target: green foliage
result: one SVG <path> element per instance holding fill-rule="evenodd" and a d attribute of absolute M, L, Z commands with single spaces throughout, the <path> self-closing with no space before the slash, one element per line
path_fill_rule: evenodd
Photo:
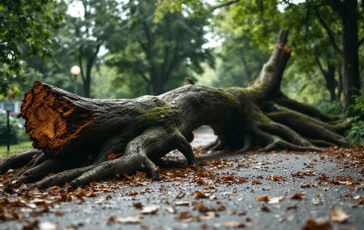
<path fill-rule="evenodd" d="M 361 90 L 361 94 L 355 98 L 355 104 L 350 107 L 349 112 L 349 116 L 355 116 L 356 120 L 353 124 L 351 128 L 351 129 L 346 132 L 346 136 L 348 140 L 356 144 L 364 145 L 364 120 L 363 122 L 364 116 L 364 90 Z"/>
<path fill-rule="evenodd" d="M 202 47 L 206 43 L 204 26 L 208 24 L 205 18 L 190 17 L 187 12 L 168 12 L 156 23 L 154 19 L 157 6 L 157 1 L 130 1 L 123 4 L 124 18 L 115 29 L 115 33 L 110 34 L 107 45 L 110 54 L 105 58 L 108 65 L 118 68 L 119 76 L 115 78 L 114 83 L 119 85 L 128 84 L 134 96 L 147 93 L 150 94 L 159 94 L 167 90 L 178 87 L 183 81 L 184 77 L 193 75 L 191 72 L 202 73 L 203 69 L 201 63 L 206 62 L 213 66 L 214 60 L 211 51 Z"/>
<path fill-rule="evenodd" d="M 325 114 L 330 115 L 335 115 L 340 114 L 342 109 L 342 105 L 341 102 L 337 101 L 322 101 L 317 104 L 316 103 L 316 108 Z"/>
<path fill-rule="evenodd" d="M 354 114 L 352 115 L 360 116 L 364 115 L 364 90 L 361 90 L 360 92 L 361 94 L 355 97 L 355 103 L 352 107 L 352 109 Z"/>
<path fill-rule="evenodd" d="M 0 82 L 0 93 L 6 94 L 9 86 L 9 83 L 21 77 L 22 70 L 24 62 L 22 61 L 23 51 L 25 48 L 29 56 L 37 55 L 44 59 L 52 54 L 50 47 L 53 44 L 51 30 L 58 27 L 59 23 L 63 20 L 63 16 L 57 12 L 54 8 L 58 1 L 52 0 L 2 0 L 0 3 L 0 74 L 4 79 Z"/>
<path fill-rule="evenodd" d="M 7 123 L 7 115 L 5 111 L 1 110 L 0 113 L 0 145 L 6 145 L 7 143 L 8 138 Z M 18 120 L 11 117 L 10 118 L 10 143 L 13 144 L 17 144 L 18 142 L 18 138 L 19 126 L 20 124 Z"/>
<path fill-rule="evenodd" d="M 361 145 L 364 145 L 364 121 L 357 121 L 359 122 L 355 122 L 351 128 L 351 129 L 346 132 L 346 137 L 350 142 Z"/>
<path fill-rule="evenodd" d="M 258 45 L 253 43 L 249 37 L 243 36 L 237 36 L 231 33 L 225 40 L 222 44 L 222 50 L 219 54 L 221 61 L 217 66 L 216 71 L 217 76 L 217 80 L 213 82 L 213 86 L 218 87 L 246 87 L 258 76 L 263 64 L 267 61 L 269 57 L 269 53 L 265 50 L 260 49 Z"/>

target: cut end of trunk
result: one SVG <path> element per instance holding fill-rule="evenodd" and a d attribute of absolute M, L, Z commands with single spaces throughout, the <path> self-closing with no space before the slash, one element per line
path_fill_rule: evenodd
<path fill-rule="evenodd" d="M 19 116 L 25 118 L 25 128 L 30 137 L 33 142 L 33 147 L 37 149 L 43 150 L 45 154 L 52 155 L 58 155 L 74 140 L 78 137 L 80 131 L 95 119 L 92 112 L 77 106 L 74 102 L 74 100 L 61 93 L 65 92 L 57 88 L 50 86 L 39 81 L 35 81 L 32 87 L 24 96 L 23 102 Z"/>

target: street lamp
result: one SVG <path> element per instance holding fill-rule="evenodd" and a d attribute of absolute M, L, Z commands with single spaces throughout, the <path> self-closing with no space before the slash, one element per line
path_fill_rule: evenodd
<path fill-rule="evenodd" d="M 78 74 L 80 74 L 80 68 L 77 66 L 73 66 L 70 71 L 71 73 L 74 77 L 74 93 L 77 94 L 77 84 L 76 80 L 78 79 L 76 79 Z"/>

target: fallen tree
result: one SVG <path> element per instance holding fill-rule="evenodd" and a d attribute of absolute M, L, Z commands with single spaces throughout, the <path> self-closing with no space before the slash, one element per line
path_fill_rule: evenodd
<path fill-rule="evenodd" d="M 145 96 L 134 99 L 105 100 L 84 98 L 38 81 L 33 86 L 24 96 L 20 116 L 26 120 L 25 127 L 33 143 L 35 150 L 12 156 L 0 163 L 0 171 L 4 173 L 11 168 L 23 167 L 15 176 L 21 183 L 39 181 L 32 186 L 41 188 L 68 183 L 72 188 L 118 175 L 128 174 L 143 170 L 153 179 L 158 179 L 158 168 L 154 162 L 172 150 L 177 149 L 185 156 L 189 164 L 197 162 L 190 144 L 193 139 L 192 131 L 202 125 L 210 125 L 218 137 L 217 141 L 204 148 L 213 150 L 234 149 L 244 153 L 254 146 L 261 146 L 263 151 L 278 149 L 285 149 L 303 151 L 320 151 L 319 147 L 335 145 L 349 147 L 350 143 L 340 134 L 350 126 L 350 122 L 337 120 L 337 118 L 324 115 L 313 107 L 291 100 L 280 91 L 280 84 L 283 73 L 292 50 L 286 45 L 288 32 L 282 29 L 271 56 L 254 83 L 249 88 L 235 88 L 219 89 L 191 84 L 191 81 L 185 81 L 186 85 L 158 96 Z"/>

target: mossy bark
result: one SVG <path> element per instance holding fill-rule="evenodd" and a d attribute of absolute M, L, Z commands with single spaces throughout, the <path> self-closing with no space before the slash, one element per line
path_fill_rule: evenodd
<path fill-rule="evenodd" d="M 250 87 L 221 89 L 196 85 L 189 83 L 181 87 L 158 96 L 145 96 L 134 99 L 104 100 L 83 98 L 38 81 L 33 86 L 25 95 L 20 115 L 26 120 L 25 127 L 33 142 L 33 146 L 38 150 L 6 161 L 0 165 L 2 173 L 10 168 L 22 166 L 24 162 L 32 161 L 16 175 L 23 182 L 30 182 L 43 179 L 32 186 L 40 188 L 62 184 L 69 182 L 73 188 L 93 181 L 106 179 L 115 175 L 144 170 L 154 179 L 158 178 L 158 169 L 153 161 L 158 160 L 170 151 L 176 149 L 183 153 L 189 164 L 197 162 L 189 143 L 193 140 L 193 130 L 203 125 L 210 125 L 218 137 L 216 142 L 208 146 L 208 149 L 235 149 L 241 152 L 247 151 L 254 146 L 259 146 L 266 151 L 282 148 L 303 151 L 320 151 L 317 146 L 334 144 L 344 146 L 351 146 L 339 133 L 349 125 L 343 123 L 332 125 L 324 121 L 333 120 L 307 105 L 308 116 L 297 110 L 297 104 L 290 101 L 280 90 L 280 83 L 285 67 L 292 51 L 286 44 L 288 32 L 282 30 L 270 59 L 263 67 L 259 77 Z M 109 153 L 119 153 L 116 159 L 108 159 Z M 44 179 L 51 172 L 55 174 Z M 288 108 L 281 106 L 285 103 Z M 316 141 L 310 141 L 313 137 Z"/>

